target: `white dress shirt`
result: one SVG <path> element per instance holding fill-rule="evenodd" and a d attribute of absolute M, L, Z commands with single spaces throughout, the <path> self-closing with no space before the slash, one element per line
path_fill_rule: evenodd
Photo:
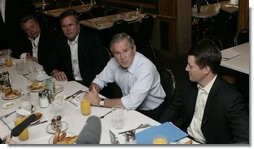
<path fill-rule="evenodd" d="M 202 121 L 205 108 L 208 96 L 211 89 L 217 76 L 217 74 L 203 89 L 199 84 L 197 85 L 198 89 L 199 89 L 196 103 L 195 108 L 194 114 L 191 122 L 189 127 L 187 129 L 188 134 L 194 138 L 197 141 L 201 143 L 206 143 L 206 140 L 204 136 L 203 135 L 201 128 Z"/>
<path fill-rule="evenodd" d="M 38 46 L 40 37 L 40 33 L 36 38 L 36 39 L 29 38 L 30 42 L 31 40 L 32 46 L 32 56 L 36 58 L 37 60 L 38 58 Z"/>
<path fill-rule="evenodd" d="M 5 12 L 6 0 L 0 0 L 0 8 L 1 12 L 0 10 L 2 17 L 4 23 L 5 21 Z"/>
<path fill-rule="evenodd" d="M 75 39 L 74 41 L 69 41 L 68 39 L 68 43 L 70 47 L 71 52 L 72 68 L 74 79 L 78 81 L 82 81 L 82 78 L 80 72 L 79 66 L 78 53 L 78 40 L 79 34 Z"/>
<path fill-rule="evenodd" d="M 96 78 L 92 81 L 97 84 L 102 88 L 109 82 L 116 82 L 121 89 L 123 96 L 121 100 L 125 108 L 129 110 L 135 110 L 133 109 L 144 110 L 151 110 L 156 108 L 163 102 L 166 95 L 160 83 L 160 76 L 154 64 L 148 59 L 140 53 L 136 52 L 132 63 L 128 69 L 123 69 L 117 62 L 115 58 L 112 58 L 108 63 L 102 72 L 98 76 L 97 74 Z"/>

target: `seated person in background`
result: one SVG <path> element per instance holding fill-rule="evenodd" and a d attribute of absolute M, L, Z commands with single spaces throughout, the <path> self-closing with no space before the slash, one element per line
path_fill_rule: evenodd
<path fill-rule="evenodd" d="M 140 53 L 136 51 L 136 47 L 134 41 L 130 36 L 125 33 L 115 34 L 110 44 L 110 49 L 114 56 L 108 63 L 102 72 L 94 79 L 89 88 L 87 95 L 90 100 L 92 105 L 110 107 L 118 105 L 122 105 L 125 109 L 132 110 L 137 110 L 142 113 L 154 119 L 158 119 L 163 111 L 161 107 L 164 101 L 165 93 L 160 82 L 160 76 L 154 64 L 148 59 Z M 105 87 L 109 83 L 113 83 L 111 82 L 115 82 L 121 89 L 123 95 L 121 98 L 111 99 L 101 99 L 98 95 L 101 89 Z"/>
<path fill-rule="evenodd" d="M 20 26 L 20 19 L 29 14 L 33 14 L 35 13 L 35 9 L 31 1 L 29 0 L 1 0 L 0 3 L 0 50 L 7 49 L 11 49 L 13 53 L 11 53 L 13 57 L 18 58 L 19 56 L 22 52 L 24 47 L 23 43 L 24 43 L 26 39 L 26 35 L 22 30 Z"/>
<path fill-rule="evenodd" d="M 46 61 L 48 60 L 48 56 L 49 56 L 54 47 L 53 45 L 55 41 L 55 36 L 51 33 L 45 30 L 41 30 L 40 25 L 37 19 L 33 15 L 29 15 L 22 18 L 21 23 L 21 28 L 25 31 L 27 35 L 29 40 L 27 40 L 26 49 L 26 51 L 22 51 L 26 53 L 26 58 L 34 61 L 39 63 L 40 64 L 45 67 Z"/>
<path fill-rule="evenodd" d="M 201 143 L 214 144 L 243 143 L 249 143 L 249 116 L 246 110 L 247 109 L 243 98 L 240 93 L 222 79 L 217 74 L 220 68 L 221 58 L 221 54 L 219 50 L 212 41 L 206 39 L 201 41 L 196 47 L 188 52 L 188 63 L 185 70 L 189 73 L 189 79 L 183 87 L 178 96 L 174 99 L 172 104 L 169 106 L 162 116 L 160 122 L 163 123 L 167 121 L 175 122 L 176 118 L 182 117 L 182 126 L 178 126 L 183 130 L 186 131 L 194 140 Z"/>
<path fill-rule="evenodd" d="M 107 64 L 102 50 L 101 43 L 99 39 L 96 35 L 91 32 L 87 32 L 82 27 L 81 29 L 78 17 L 78 13 L 74 10 L 68 10 L 63 12 L 59 17 L 61 27 L 65 37 L 60 37 L 56 39 L 54 51 L 53 51 L 48 60 L 47 65 L 45 69 L 47 73 L 52 75 L 54 77 L 59 81 L 68 81 L 75 80 L 86 86 L 89 86 L 93 79 L 103 68 Z"/>

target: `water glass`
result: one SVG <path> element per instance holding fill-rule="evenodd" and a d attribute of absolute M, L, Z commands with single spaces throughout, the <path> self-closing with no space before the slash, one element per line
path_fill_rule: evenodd
<path fill-rule="evenodd" d="M 124 113 L 125 111 L 123 106 L 114 106 L 113 108 L 112 106 L 112 111 L 111 118 L 112 126 L 116 129 L 122 129 L 124 126 Z"/>
<path fill-rule="evenodd" d="M 52 111 L 53 117 L 58 116 L 58 115 L 63 116 L 64 114 L 64 102 L 60 100 L 55 100 L 53 101 L 52 102 L 52 103 L 50 107 L 51 111 Z"/>

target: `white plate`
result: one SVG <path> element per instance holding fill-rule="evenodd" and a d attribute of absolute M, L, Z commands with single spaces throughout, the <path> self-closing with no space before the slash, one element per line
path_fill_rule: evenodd
<path fill-rule="evenodd" d="M 30 105 L 24 108 L 20 108 L 16 111 L 18 115 L 23 116 L 27 116 L 31 114 L 30 107 Z M 34 104 L 33 106 L 32 113 L 36 111 L 37 109 L 37 108 Z"/>
<path fill-rule="evenodd" d="M 46 75 L 42 77 L 38 77 L 37 76 L 36 81 L 41 82 L 51 78 L 51 76 L 48 76 Z"/>
<path fill-rule="evenodd" d="M 77 135 L 72 132 L 66 132 L 66 137 L 70 137 L 75 136 Z M 54 135 L 52 135 L 49 139 L 49 144 L 53 144 Z"/>
<path fill-rule="evenodd" d="M 16 99 L 22 96 L 22 94 L 13 96 L 14 97 L 6 97 L 4 93 L 2 96 L 2 99 L 7 100 L 11 100 Z"/>
<path fill-rule="evenodd" d="M 40 92 L 46 89 L 46 85 L 45 82 L 39 82 L 38 85 L 42 86 L 40 85 L 45 84 L 45 87 L 41 87 L 37 89 L 31 89 L 30 86 L 32 85 L 29 85 L 29 88 L 31 92 Z"/>
<path fill-rule="evenodd" d="M 17 105 L 13 102 L 8 102 L 2 105 L 3 110 L 4 109 L 9 109 L 15 107 Z"/>
<path fill-rule="evenodd" d="M 62 125 L 61 132 L 63 132 L 67 130 L 68 129 L 68 125 L 67 122 L 63 121 L 62 120 Z M 56 131 L 52 128 L 51 124 L 49 124 L 46 129 L 47 132 L 50 133 L 54 134 L 55 132 Z"/>

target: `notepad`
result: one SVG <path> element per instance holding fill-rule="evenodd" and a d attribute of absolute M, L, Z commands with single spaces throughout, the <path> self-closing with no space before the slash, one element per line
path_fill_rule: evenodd
<path fill-rule="evenodd" d="M 151 127 L 143 131 L 136 133 L 136 136 L 137 144 L 152 144 L 153 142 L 153 138 L 156 136 L 161 135 L 167 137 L 169 143 L 178 141 L 179 140 L 187 136 L 188 134 L 183 131 L 177 127 L 171 122 L 167 122 L 160 125 Z"/>

